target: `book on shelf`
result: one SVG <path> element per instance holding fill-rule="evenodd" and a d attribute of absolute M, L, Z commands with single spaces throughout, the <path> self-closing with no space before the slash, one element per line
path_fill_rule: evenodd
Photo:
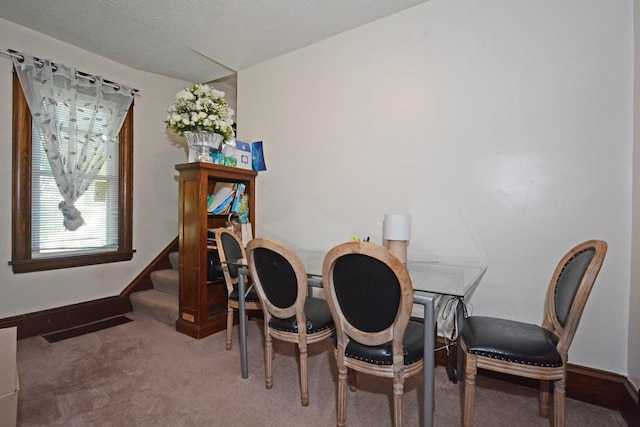
<path fill-rule="evenodd" d="M 214 250 L 212 249 L 217 249 L 217 243 L 215 235 L 215 228 L 208 228 L 207 231 L 207 249 Z"/>
<path fill-rule="evenodd" d="M 218 205 L 218 207 L 214 208 L 212 213 L 217 215 L 220 214 L 226 214 L 230 212 L 231 206 L 236 194 L 237 184 L 234 184 L 231 190 L 227 195 L 223 202 Z"/>
<path fill-rule="evenodd" d="M 208 211 L 216 215 L 220 215 L 232 213 L 241 213 L 248 208 L 248 194 L 246 191 L 246 184 L 241 182 L 237 183 L 221 182 L 217 182 L 214 188 L 214 193 L 211 197 L 211 200 L 208 204 Z"/>
<path fill-rule="evenodd" d="M 242 197 L 240 204 L 239 211 L 240 214 L 245 214 L 249 209 L 249 194 L 245 192 Z"/>
<path fill-rule="evenodd" d="M 227 182 L 217 182 L 214 188 L 213 194 L 211 198 L 211 202 L 208 205 L 208 212 L 215 212 L 224 203 L 233 192 L 235 188 L 235 184 Z"/>
<path fill-rule="evenodd" d="M 243 183 L 238 183 L 237 186 L 233 202 L 232 203 L 231 212 L 236 213 L 240 212 L 240 209 L 242 202 L 243 197 L 245 193 L 246 185 Z"/>
<path fill-rule="evenodd" d="M 215 234 L 216 230 L 216 228 L 208 228 L 207 231 L 207 239 L 215 242 L 216 240 Z"/>

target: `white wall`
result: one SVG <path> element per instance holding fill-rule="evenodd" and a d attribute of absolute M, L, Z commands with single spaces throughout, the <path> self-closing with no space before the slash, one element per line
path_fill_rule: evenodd
<path fill-rule="evenodd" d="M 633 211 L 634 217 L 633 226 L 631 260 L 637 260 L 640 255 L 640 223 L 637 219 L 640 214 L 640 126 L 639 128 L 640 118 L 640 0 L 634 0 L 634 57 L 635 61 L 634 72 L 634 112 L 633 116 L 634 132 L 634 145 L 633 162 L 634 166 L 633 183 Z M 631 261 L 631 270 L 630 294 L 629 303 L 629 328 L 628 341 L 629 345 L 628 358 L 628 375 L 635 385 L 636 389 L 640 388 L 640 339 L 640 292 L 640 263 Z"/>
<path fill-rule="evenodd" d="M 225 98 L 229 106 L 236 112 L 237 108 L 237 101 L 236 97 L 237 89 L 237 79 L 235 74 L 209 83 L 208 84 L 225 93 Z M 237 118 L 234 115 L 234 122 Z"/>
<path fill-rule="evenodd" d="M 329 248 L 359 234 L 381 243 L 381 223 L 385 213 L 412 213 L 414 229 L 408 256 L 418 258 L 430 255 L 485 258 L 490 268 L 471 300 L 474 313 L 540 323 L 548 281 L 560 257 L 575 244 L 592 237 L 607 240 L 610 249 L 570 351 L 570 362 L 619 373 L 627 372 L 631 230 L 632 134 L 632 1 L 584 0 L 551 1 L 465 0 L 433 0 L 416 7 L 239 72 L 238 81 L 239 138 L 264 141 L 268 171 L 260 173 L 257 184 L 257 236 L 271 235 L 304 248 Z"/>
<path fill-rule="evenodd" d="M 87 52 L 12 23 L 0 19 L 0 50 L 10 49 L 29 52 L 35 56 L 74 66 L 80 71 L 101 75 L 108 79 L 139 89 L 141 95 L 135 99 L 134 116 L 134 155 L 133 246 L 136 251 L 132 261 L 34 273 L 14 274 L 8 262 L 11 258 L 11 145 L 12 137 L 11 60 L 0 55 L 0 140 L 5 150 L 0 157 L 0 200 L 4 200 L 0 208 L 0 259 L 4 261 L 0 266 L 0 318 L 13 316 L 119 294 L 178 234 L 177 187 L 177 174 L 173 165 L 186 162 L 186 144 L 180 142 L 172 143 L 165 130 L 164 119 L 177 91 L 189 83 L 136 70 Z"/>

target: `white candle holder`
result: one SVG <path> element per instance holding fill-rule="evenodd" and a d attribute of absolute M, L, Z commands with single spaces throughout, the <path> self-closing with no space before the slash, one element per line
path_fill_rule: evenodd
<path fill-rule="evenodd" d="M 386 214 L 383 223 L 383 239 L 386 240 L 386 248 L 396 256 L 402 263 L 406 264 L 407 260 L 407 249 L 411 234 L 411 215 L 405 214 Z"/>

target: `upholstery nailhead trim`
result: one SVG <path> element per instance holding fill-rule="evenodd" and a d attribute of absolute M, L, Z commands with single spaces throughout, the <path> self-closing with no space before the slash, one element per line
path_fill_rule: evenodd
<path fill-rule="evenodd" d="M 286 332 L 290 332 L 297 333 L 297 327 L 295 330 L 292 328 L 279 328 L 275 326 L 271 325 L 269 325 L 270 328 L 281 331 Z M 333 328 L 334 325 L 335 324 L 331 323 L 321 328 L 319 328 L 313 331 L 313 333 L 320 332 L 320 331 L 328 329 Z M 309 332 L 309 330 L 307 327 L 307 331 Z"/>
<path fill-rule="evenodd" d="M 469 350 L 469 353 L 491 358 L 498 360 L 506 361 L 512 363 L 517 363 L 525 365 L 544 367 L 559 367 L 563 364 L 540 363 L 536 363 L 529 361 L 504 357 L 501 357 L 492 353 L 488 353 L 479 351 L 473 351 Z"/>
<path fill-rule="evenodd" d="M 345 356 L 368 363 L 378 365 L 392 365 L 392 363 L 390 363 L 378 360 L 373 360 L 356 356 L 351 354 L 345 353 Z"/>
<path fill-rule="evenodd" d="M 387 362 L 379 360 L 373 360 L 366 358 L 356 356 L 345 352 L 345 356 L 354 359 L 368 363 L 376 365 L 385 366 L 389 366 L 393 364 L 393 362 Z M 406 364 L 406 363 L 403 365 L 408 366 L 413 365 L 411 364 Z M 414 362 L 415 363 L 416 363 L 423 359 L 419 359 L 418 361 Z"/>
<path fill-rule="evenodd" d="M 247 297 L 245 298 L 245 302 L 259 302 L 259 298 L 255 298 Z M 235 301 L 239 301 L 236 295 L 232 295 L 231 300 Z"/>

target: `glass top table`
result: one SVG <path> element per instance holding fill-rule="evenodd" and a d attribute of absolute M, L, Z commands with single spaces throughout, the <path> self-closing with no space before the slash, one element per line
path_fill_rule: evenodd
<path fill-rule="evenodd" d="M 485 266 L 465 264 L 461 261 L 432 262 L 420 261 L 408 261 L 406 266 L 411 278 L 414 291 L 457 297 L 465 297 L 479 282 L 486 269 Z M 322 278 L 322 269 L 325 253 L 305 250 L 297 253 L 304 265 L 308 278 Z M 246 260 L 229 261 L 229 264 L 246 267 Z"/>
<path fill-rule="evenodd" d="M 433 425 L 434 381 L 435 357 L 435 330 L 434 326 L 436 322 L 435 301 L 443 296 L 465 298 L 479 283 L 488 267 L 456 260 L 443 262 L 428 262 L 408 261 L 406 267 L 409 273 L 414 290 L 414 303 L 424 306 L 424 424 L 429 427 Z M 322 287 L 322 268 L 325 252 L 303 250 L 296 252 L 305 267 L 310 286 Z M 244 298 L 239 298 L 240 342 L 242 377 L 248 379 L 248 368 L 246 334 L 241 331 L 246 331 Z M 246 295 L 245 279 L 250 275 L 246 259 L 225 261 L 227 265 L 238 267 L 239 276 L 238 285 L 239 295 Z M 462 314 L 457 312 L 459 322 Z"/>

